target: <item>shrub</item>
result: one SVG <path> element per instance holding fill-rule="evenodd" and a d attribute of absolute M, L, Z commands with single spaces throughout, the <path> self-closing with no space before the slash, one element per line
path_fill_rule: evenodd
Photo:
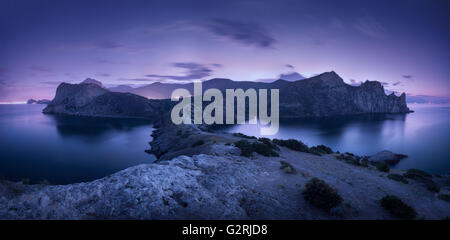
<path fill-rule="evenodd" d="M 446 194 L 439 194 L 437 197 L 437 198 L 442 200 L 445 201 L 450 202 L 450 195 Z"/>
<path fill-rule="evenodd" d="M 416 211 L 411 207 L 406 204 L 400 199 L 397 197 L 393 195 L 389 195 L 384 197 L 381 199 L 381 206 L 385 209 L 393 216 L 397 218 L 404 219 L 414 219 L 417 215 Z"/>
<path fill-rule="evenodd" d="M 409 169 L 404 175 L 405 177 L 414 179 L 421 178 L 432 178 L 432 175 L 424 171 L 417 169 Z"/>
<path fill-rule="evenodd" d="M 335 157 L 339 160 L 341 160 L 345 162 L 352 165 L 359 166 L 361 165 L 359 161 L 359 160 L 354 157 L 350 155 L 347 155 L 341 154 Z"/>
<path fill-rule="evenodd" d="M 193 146 L 191 147 L 196 147 L 204 144 L 205 143 L 204 140 L 199 140 L 191 145 Z"/>
<path fill-rule="evenodd" d="M 258 142 L 259 141 L 267 145 L 276 150 L 279 150 L 279 147 L 268 138 L 267 138 L 261 137 L 263 138 L 258 138 Z"/>
<path fill-rule="evenodd" d="M 252 145 L 249 141 L 245 140 L 240 140 L 236 142 L 235 141 L 234 145 L 241 150 L 241 156 L 249 157 L 252 156 L 253 150 Z"/>
<path fill-rule="evenodd" d="M 339 205 L 342 201 L 341 197 L 336 190 L 331 187 L 325 182 L 317 178 L 312 178 L 306 185 L 306 187 L 302 194 L 305 200 L 314 206 L 327 211 L 330 211 L 330 209 Z"/>
<path fill-rule="evenodd" d="M 326 153 L 324 152 L 320 149 L 315 146 L 308 149 L 308 151 L 309 153 L 320 156 Z"/>
<path fill-rule="evenodd" d="M 257 138 L 253 136 L 249 136 L 242 133 L 233 133 L 232 135 L 236 137 L 251 139 L 257 139 Z"/>
<path fill-rule="evenodd" d="M 292 150 L 297 151 L 304 152 L 308 152 L 308 146 L 306 145 L 302 142 L 298 140 L 293 139 L 283 140 L 277 139 L 273 139 L 273 143 L 274 143 L 280 146 L 286 147 Z"/>
<path fill-rule="evenodd" d="M 275 150 L 273 146 L 269 144 L 267 144 L 263 142 L 255 141 L 257 142 L 253 142 L 252 145 L 253 151 L 264 156 L 273 156 L 278 157 L 279 155 Z"/>
<path fill-rule="evenodd" d="M 372 166 L 373 165 L 376 167 L 378 171 L 385 172 L 389 172 L 390 170 L 389 166 L 384 162 L 372 162 Z"/>
<path fill-rule="evenodd" d="M 320 151 L 324 154 L 329 154 L 333 153 L 332 149 L 331 148 L 324 145 L 319 145 L 315 147 L 316 149 Z"/>
<path fill-rule="evenodd" d="M 408 184 L 408 182 L 402 175 L 396 174 L 390 174 L 387 176 L 390 180 L 391 179 L 395 181 L 401 182 L 405 184 Z"/>
<path fill-rule="evenodd" d="M 287 162 L 283 161 L 280 161 L 281 166 L 280 169 L 282 169 L 285 173 L 292 174 L 296 174 L 297 171 L 296 170 L 292 165 Z"/>
<path fill-rule="evenodd" d="M 279 155 L 275 150 L 272 145 L 261 142 L 260 141 L 250 142 L 246 140 L 240 140 L 236 142 L 233 144 L 241 150 L 241 155 L 247 157 L 253 156 L 252 155 L 252 153 L 255 152 L 264 156 L 279 156 Z"/>
<path fill-rule="evenodd" d="M 440 190 L 439 186 L 432 180 L 432 175 L 424 171 L 417 169 L 409 169 L 405 174 L 404 172 L 403 176 L 408 178 L 413 179 L 422 183 L 424 183 L 427 189 L 433 192 L 439 192 Z"/>

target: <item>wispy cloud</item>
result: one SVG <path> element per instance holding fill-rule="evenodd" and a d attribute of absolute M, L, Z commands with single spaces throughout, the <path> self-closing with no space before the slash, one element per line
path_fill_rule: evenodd
<path fill-rule="evenodd" d="M 223 19 L 212 19 L 207 21 L 204 25 L 209 31 L 216 35 L 233 41 L 245 46 L 253 46 L 262 48 L 273 49 L 276 41 L 267 30 L 257 23 Z"/>
<path fill-rule="evenodd" d="M 100 74 L 96 74 L 96 76 L 105 77 L 110 77 L 111 75 L 107 73 L 98 73 Z"/>
<path fill-rule="evenodd" d="M 358 31 L 363 34 L 370 37 L 378 39 L 385 39 L 389 37 L 389 36 L 386 30 L 383 25 L 378 22 L 375 19 L 367 17 L 365 18 L 358 19 L 354 27 Z"/>
<path fill-rule="evenodd" d="M 292 69 L 296 69 L 295 68 L 293 65 L 289 64 L 285 64 L 285 67 Z"/>
<path fill-rule="evenodd" d="M 118 43 L 114 41 L 99 41 L 101 42 L 97 42 L 93 45 L 99 48 L 107 50 L 121 48 L 125 47 L 125 45 Z"/>
<path fill-rule="evenodd" d="M 411 75 L 402 75 L 403 78 L 408 79 L 413 79 L 413 76 Z"/>
<path fill-rule="evenodd" d="M 169 75 L 149 74 L 145 77 L 156 78 L 168 79 L 175 80 L 189 80 L 202 79 L 202 78 L 210 76 L 212 74 L 213 70 L 206 65 L 201 64 L 193 62 L 175 62 L 177 63 L 172 63 L 172 66 L 178 68 L 185 70 L 184 75 L 179 76 L 173 75 Z"/>
<path fill-rule="evenodd" d="M 399 81 L 396 82 L 392 84 L 392 86 L 396 86 L 402 83 Z"/>
<path fill-rule="evenodd" d="M 32 65 L 32 66 L 27 67 L 27 69 L 32 71 L 39 72 L 52 72 L 52 69 L 48 68 L 48 67 L 36 65 Z"/>

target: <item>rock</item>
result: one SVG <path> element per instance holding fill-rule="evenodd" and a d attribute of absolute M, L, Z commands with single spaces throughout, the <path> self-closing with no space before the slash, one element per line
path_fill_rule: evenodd
<path fill-rule="evenodd" d="M 393 94 L 386 95 L 383 87 L 380 82 L 374 81 L 367 81 L 359 86 L 353 86 L 346 84 L 340 76 L 333 71 L 331 71 L 306 79 L 291 82 L 283 80 L 279 80 L 270 83 L 246 81 L 235 81 L 228 79 L 216 78 L 203 82 L 203 91 L 212 88 L 216 88 L 223 92 L 227 89 L 236 89 L 240 88 L 245 90 L 250 88 L 257 89 L 280 89 L 280 118 L 318 117 L 370 113 L 406 113 L 411 112 L 406 104 L 406 95 L 404 94 L 398 97 Z M 146 97 L 154 99 L 169 99 L 173 90 L 179 88 L 183 88 L 193 92 L 193 83 L 183 84 L 167 84 L 158 82 L 132 89 L 125 89 L 130 92 Z"/>
<path fill-rule="evenodd" d="M 37 101 L 33 99 L 29 99 L 28 101 L 27 99 L 27 104 L 36 104 Z"/>
<path fill-rule="evenodd" d="M 117 117 L 138 118 L 155 119 L 159 117 L 170 110 L 174 103 L 169 100 L 152 100 L 130 93 L 124 93 L 112 92 L 99 86 L 98 84 L 89 83 L 75 84 L 61 83 L 58 87 L 54 98 L 50 104 L 43 110 L 44 113 L 53 114 L 60 114 L 86 116 L 109 117 Z"/>
<path fill-rule="evenodd" d="M 407 156 L 402 154 L 396 154 L 392 152 L 387 150 L 382 150 L 384 151 L 381 151 L 372 156 L 370 156 L 368 160 L 371 162 L 377 163 L 378 162 L 382 162 L 386 163 L 390 165 L 394 165 L 398 163 L 401 159 L 407 158 Z"/>
<path fill-rule="evenodd" d="M 94 84 L 100 87 L 102 87 L 102 83 L 100 81 L 90 78 L 88 78 L 81 82 L 83 84 Z"/>

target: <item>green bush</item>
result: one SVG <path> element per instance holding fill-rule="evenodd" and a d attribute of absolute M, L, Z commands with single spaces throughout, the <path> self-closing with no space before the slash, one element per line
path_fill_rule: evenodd
<path fill-rule="evenodd" d="M 253 150 L 252 143 L 246 140 L 240 140 L 236 142 L 235 141 L 234 145 L 241 150 L 241 156 L 250 157 L 254 151 Z"/>
<path fill-rule="evenodd" d="M 408 178 L 413 179 L 424 184 L 425 184 L 426 188 L 431 191 L 434 192 L 438 192 L 440 191 L 440 187 L 432 180 L 432 175 L 424 171 L 417 169 L 410 169 L 405 173 L 404 172 L 403 176 Z"/>
<path fill-rule="evenodd" d="M 401 182 L 405 184 L 408 184 L 408 182 L 405 177 L 401 176 L 403 175 L 395 174 L 390 174 L 387 176 L 390 180 L 391 179 L 395 181 Z"/>
<path fill-rule="evenodd" d="M 424 171 L 417 169 L 409 169 L 404 175 L 405 177 L 414 179 L 421 178 L 432 178 L 432 175 Z"/>
<path fill-rule="evenodd" d="M 305 200 L 314 206 L 327 211 L 330 211 L 330 209 L 339 205 L 343 200 L 336 190 L 331 187 L 324 181 L 317 178 L 312 178 L 306 185 L 306 187 L 302 194 Z"/>
<path fill-rule="evenodd" d="M 253 142 L 250 142 L 246 140 L 240 140 L 236 142 L 233 144 L 241 150 L 241 155 L 247 157 L 248 157 L 252 156 L 253 152 L 255 152 L 264 156 L 279 156 L 279 155 L 275 150 L 273 146 L 264 142 L 257 141 Z"/>
<path fill-rule="evenodd" d="M 280 161 L 281 166 L 280 169 L 282 169 L 285 173 L 292 174 L 296 174 L 297 171 L 296 170 L 292 165 L 287 162 L 283 161 Z"/>
<path fill-rule="evenodd" d="M 279 155 L 272 146 L 262 142 L 256 141 L 252 143 L 252 145 L 253 151 L 256 152 L 261 155 L 266 156 L 273 156 L 278 157 Z"/>
<path fill-rule="evenodd" d="M 385 172 L 389 172 L 390 170 L 389 165 L 384 162 L 372 162 L 372 166 L 373 164 L 377 169 L 378 171 Z"/>
<path fill-rule="evenodd" d="M 251 139 L 257 139 L 257 138 L 253 136 L 249 136 L 242 133 L 233 133 L 232 135 L 236 137 Z"/>
<path fill-rule="evenodd" d="M 324 154 L 332 154 L 333 152 L 331 148 L 324 145 L 319 145 L 315 147 L 316 149 Z"/>
<path fill-rule="evenodd" d="M 353 156 L 351 155 L 347 155 L 341 154 L 335 157 L 339 160 L 341 160 L 349 164 L 357 166 L 361 166 L 361 165 L 358 159 L 355 158 L 353 154 Z"/>
<path fill-rule="evenodd" d="M 191 147 L 194 147 L 202 145 L 205 143 L 203 140 L 199 140 L 191 145 L 193 146 Z"/>
<path fill-rule="evenodd" d="M 292 150 L 297 151 L 304 152 L 308 152 L 309 149 L 307 145 L 306 145 L 302 142 L 298 140 L 292 139 L 285 140 L 277 139 L 273 139 L 273 143 L 274 143 L 280 146 L 286 147 Z"/>
<path fill-rule="evenodd" d="M 404 219 L 414 219 L 417 215 L 416 211 L 411 207 L 406 204 L 400 199 L 397 197 L 393 195 L 389 195 L 384 197 L 381 199 L 381 206 L 385 209 L 393 216 L 397 218 Z"/>

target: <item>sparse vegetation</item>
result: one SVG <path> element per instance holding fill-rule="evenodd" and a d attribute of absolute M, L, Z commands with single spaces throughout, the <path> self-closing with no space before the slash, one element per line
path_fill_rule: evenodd
<path fill-rule="evenodd" d="M 287 162 L 283 161 L 280 161 L 281 167 L 279 168 L 285 172 L 285 173 L 292 174 L 296 174 L 297 171 L 296 170 L 292 165 Z"/>
<path fill-rule="evenodd" d="M 408 184 L 408 180 L 407 182 L 406 178 L 399 174 L 390 174 L 387 176 L 390 180 L 391 179 L 395 181 L 401 182 L 405 184 Z"/>
<path fill-rule="evenodd" d="M 376 167 L 377 170 L 383 172 L 387 172 L 387 174 L 390 170 L 389 165 L 384 162 L 372 162 L 372 165 Z"/>
<path fill-rule="evenodd" d="M 314 148 L 319 152 L 323 154 L 329 154 L 333 153 L 332 149 L 331 148 L 324 145 L 318 145 L 314 147 L 311 148 Z"/>
<path fill-rule="evenodd" d="M 417 169 L 409 169 L 404 175 L 405 177 L 413 179 L 422 178 L 432 178 L 432 175 L 424 171 Z"/>
<path fill-rule="evenodd" d="M 432 180 L 432 175 L 424 171 L 417 169 L 409 169 L 403 176 L 417 181 L 422 183 L 425 184 L 426 188 L 431 191 L 434 192 L 438 192 L 440 191 L 440 187 Z"/>
<path fill-rule="evenodd" d="M 393 195 L 389 195 L 384 197 L 381 199 L 381 206 L 387 210 L 391 215 L 397 218 L 404 219 L 413 219 L 417 216 L 417 212 L 411 207 L 406 204 L 400 199 L 397 197 Z"/>
<path fill-rule="evenodd" d="M 244 138 L 249 139 L 257 139 L 257 138 L 253 136 L 249 136 L 242 133 L 233 133 L 232 135 L 236 137 Z"/>
<path fill-rule="evenodd" d="M 302 194 L 305 200 L 311 204 L 321 209 L 328 211 L 332 208 L 338 206 L 343 200 L 336 190 L 331 187 L 324 181 L 317 178 L 312 178 L 306 185 L 306 187 Z"/>
<path fill-rule="evenodd" d="M 335 157 L 339 160 L 341 160 L 349 164 L 357 166 L 361 166 L 361 165 L 358 159 L 353 156 L 355 155 L 351 155 L 341 154 Z"/>
<path fill-rule="evenodd" d="M 286 147 L 292 150 L 297 151 L 304 152 L 308 152 L 309 149 L 307 145 L 306 145 L 302 142 L 298 140 L 292 139 L 285 140 L 277 139 L 273 139 L 273 143 L 274 143 L 280 146 Z"/>
<path fill-rule="evenodd" d="M 241 150 L 241 155 L 247 157 L 248 157 L 252 156 L 253 152 L 255 152 L 264 156 L 279 156 L 279 154 L 275 151 L 276 149 L 273 144 L 268 144 L 267 142 L 263 142 L 259 141 L 250 142 L 246 140 L 240 140 L 236 142 L 233 144 Z"/>
<path fill-rule="evenodd" d="M 192 144 L 192 147 L 195 147 L 203 145 L 205 143 L 204 140 L 200 140 L 196 141 L 196 142 Z"/>
<path fill-rule="evenodd" d="M 447 202 L 450 202 L 450 195 L 446 194 L 440 194 L 436 197 L 439 199 Z"/>

